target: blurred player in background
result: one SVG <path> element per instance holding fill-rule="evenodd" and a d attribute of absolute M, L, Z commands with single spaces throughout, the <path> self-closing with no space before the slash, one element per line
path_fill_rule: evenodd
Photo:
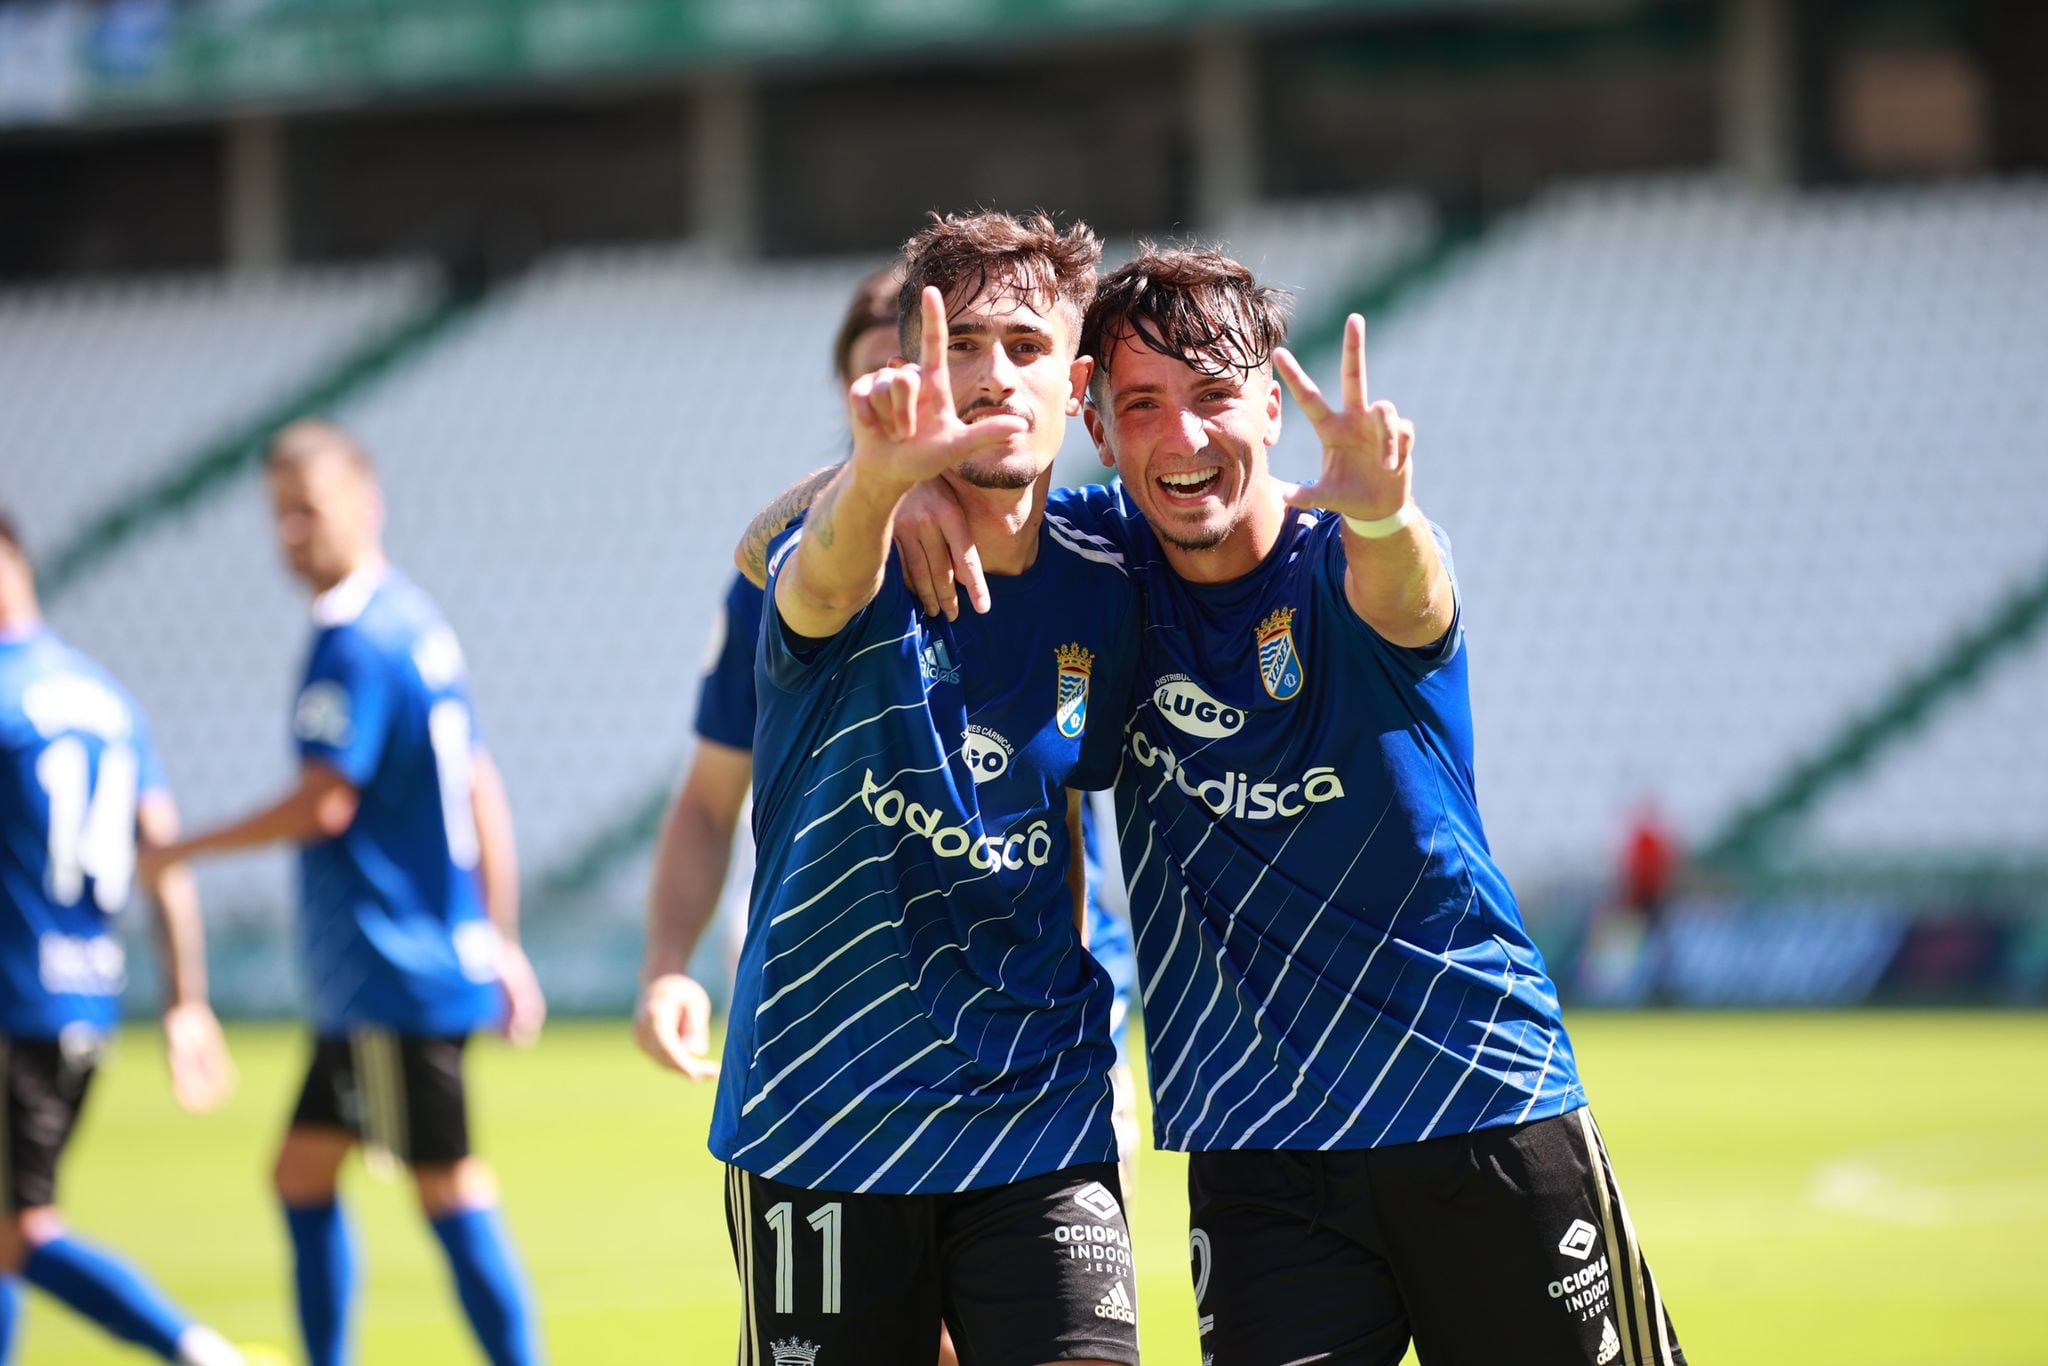
<path fill-rule="evenodd" d="M 712 1131 L 712 1150 L 728 1163 L 731 1232 L 745 1290 L 741 1361 L 766 1363 L 769 1354 L 911 1363 L 933 1360 L 942 1315 L 969 1362 L 1136 1362 L 1136 1303 L 1115 1166 L 1108 978 L 1086 952 L 1078 793 L 1113 772 L 1134 647 L 1129 579 L 1113 558 L 1069 541 L 1040 511 L 1051 465 L 1089 373 L 1073 342 L 1101 248 L 1087 228 L 984 212 L 937 221 L 908 246 L 899 315 L 920 363 L 861 377 L 848 392 L 855 451 L 772 560 L 759 666 L 761 761 L 756 780 L 760 860 Z M 929 475 L 955 482 L 993 570 L 991 616 L 956 623 L 920 614 L 888 542 L 895 504 Z M 771 507 L 746 540 L 778 535 L 789 515 Z M 794 1249 L 806 1226 L 822 1240 L 823 1263 Z"/>
<path fill-rule="evenodd" d="M 166 1360 L 198 1366 L 233 1366 L 244 1358 L 212 1330 L 196 1323 L 130 1266 L 69 1233 L 55 1204 L 57 1169 L 107 1042 L 118 1024 L 126 964 L 114 923 L 137 879 L 137 837 L 164 844 L 177 835 L 177 814 L 145 719 L 128 693 L 100 666 L 59 639 L 41 620 L 32 571 L 13 522 L 0 510 L 0 1080 L 6 1102 L 0 1135 L 0 1272 L 0 1362 L 10 1360 L 20 1299 L 15 1278 L 25 1279 L 115 1335 Z M 202 929 L 194 880 L 186 867 L 171 862 L 151 868 L 140 878 L 157 911 L 167 991 L 162 1021 L 174 1096 L 189 1111 L 209 1110 L 232 1090 L 233 1076 L 221 1032 L 208 1004 Z"/>
<path fill-rule="evenodd" d="M 741 831 L 740 819 L 751 787 L 756 710 L 755 663 L 763 601 L 762 589 L 736 573 L 722 605 L 708 668 L 700 685 L 692 760 L 664 821 L 656 844 L 641 992 L 634 1025 L 638 1046 L 657 1062 L 695 1080 L 717 1076 L 718 1062 L 708 1057 L 710 1004 L 706 990 L 688 974 L 697 943 L 719 909 L 738 838 L 752 851 L 751 831 Z M 872 273 L 858 285 L 832 344 L 833 367 L 843 389 L 860 376 L 882 369 L 897 351 L 896 298 L 899 275 L 894 265 Z M 743 894 L 726 910 L 736 946 L 746 920 Z"/>
<path fill-rule="evenodd" d="M 338 1172 L 359 1141 L 407 1163 L 479 1343 L 494 1366 L 521 1366 L 542 1360 L 536 1317 L 498 1206 L 494 1175 L 470 1150 L 462 1052 L 469 1034 L 498 1023 L 516 1044 L 537 1038 L 546 1007 L 517 937 L 517 871 L 509 809 L 500 778 L 476 731 L 463 654 L 432 601 L 388 564 L 381 549 L 382 501 L 368 456 L 346 431 L 322 421 L 301 421 L 282 430 L 268 449 L 267 476 L 279 537 L 291 571 L 313 591 L 314 640 L 291 722 L 301 766 L 296 788 L 247 818 L 169 847 L 160 858 L 181 858 L 286 842 L 301 845 L 301 945 L 316 1037 L 309 1071 L 274 1170 L 295 1255 L 300 1322 L 312 1366 L 336 1366 L 351 1359 L 352 1239 L 337 1200 Z"/>

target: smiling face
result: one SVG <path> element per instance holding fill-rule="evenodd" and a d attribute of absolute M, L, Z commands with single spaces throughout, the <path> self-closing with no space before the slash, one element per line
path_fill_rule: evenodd
<path fill-rule="evenodd" d="M 1267 455 L 1281 431 L 1279 389 L 1268 368 L 1210 374 L 1180 358 L 1161 354 L 1126 332 L 1113 343 L 1095 405 L 1088 410 L 1088 426 L 1107 462 L 1112 462 L 1155 533 L 1171 546 L 1188 553 L 1215 550 L 1240 535 L 1272 489 Z"/>

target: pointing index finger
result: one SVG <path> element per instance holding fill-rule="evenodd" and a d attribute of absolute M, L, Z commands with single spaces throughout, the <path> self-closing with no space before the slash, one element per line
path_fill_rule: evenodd
<path fill-rule="evenodd" d="M 1362 315 L 1354 313 L 1347 316 L 1342 358 L 1342 396 L 1346 411 L 1359 411 L 1365 407 L 1367 389 L 1365 354 L 1366 325 Z"/>
<path fill-rule="evenodd" d="M 922 322 L 920 344 L 921 369 L 927 381 L 927 393 L 948 413 L 952 412 L 953 404 L 946 358 L 948 332 L 944 298 L 936 287 L 926 285 L 921 296 Z"/>

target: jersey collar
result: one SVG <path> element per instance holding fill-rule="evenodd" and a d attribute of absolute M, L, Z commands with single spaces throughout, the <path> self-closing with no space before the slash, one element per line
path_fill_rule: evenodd
<path fill-rule="evenodd" d="M 357 570 L 312 600 L 310 611 L 315 624 L 323 628 L 346 626 L 358 619 L 388 574 L 388 566 L 380 564 Z"/>

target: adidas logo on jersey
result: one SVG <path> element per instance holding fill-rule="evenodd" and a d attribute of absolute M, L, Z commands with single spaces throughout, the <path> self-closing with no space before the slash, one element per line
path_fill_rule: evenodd
<path fill-rule="evenodd" d="M 1601 1337 L 1596 1360 L 1596 1366 L 1606 1366 L 1621 1352 L 1621 1343 L 1610 1317 L 1603 1316 Z"/>
<path fill-rule="evenodd" d="M 821 1349 L 819 1345 L 795 1338 L 783 1341 L 771 1341 L 770 1348 L 772 1355 L 773 1366 L 815 1366 Z"/>
<path fill-rule="evenodd" d="M 1095 1315 L 1099 1318 L 1135 1325 L 1136 1321 L 1135 1305 L 1127 1293 L 1123 1281 L 1119 1278 L 1108 1293 L 1102 1296 L 1095 1309 Z"/>
<path fill-rule="evenodd" d="M 946 642 L 942 640 L 935 640 L 926 646 L 920 657 L 921 674 L 926 687 L 938 682 L 957 684 L 961 681 L 959 670 L 953 660 Z"/>

